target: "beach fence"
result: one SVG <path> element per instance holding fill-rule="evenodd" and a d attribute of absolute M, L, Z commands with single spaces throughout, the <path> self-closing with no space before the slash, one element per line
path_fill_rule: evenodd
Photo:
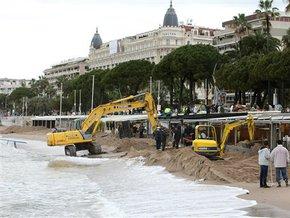
<path fill-rule="evenodd" d="M 1 144 L 5 144 L 14 146 L 14 148 L 17 148 L 17 145 L 22 144 L 27 144 L 27 142 L 18 140 L 10 139 L 0 138 L 0 140 Z"/>

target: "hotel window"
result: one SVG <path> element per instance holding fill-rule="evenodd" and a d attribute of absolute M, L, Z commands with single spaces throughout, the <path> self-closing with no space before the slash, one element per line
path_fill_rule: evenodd
<path fill-rule="evenodd" d="M 178 40 L 175 40 L 175 44 L 178 45 Z"/>
<path fill-rule="evenodd" d="M 166 45 L 170 45 L 170 39 L 166 39 Z"/>

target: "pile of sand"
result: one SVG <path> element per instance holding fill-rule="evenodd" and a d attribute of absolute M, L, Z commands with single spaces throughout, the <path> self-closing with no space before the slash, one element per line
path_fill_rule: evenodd
<path fill-rule="evenodd" d="M 234 182 L 257 182 L 259 175 L 259 168 L 257 162 L 257 151 L 256 153 L 257 146 L 253 146 L 248 152 L 229 152 L 224 156 L 224 160 L 211 161 L 205 157 L 194 153 L 190 147 L 182 148 L 178 149 L 168 148 L 164 151 L 157 151 L 154 146 L 156 142 L 152 139 L 145 139 L 133 138 L 119 139 L 111 135 L 105 135 L 101 134 L 97 136 L 96 141 L 104 147 L 110 147 L 109 151 L 118 152 L 126 152 L 126 157 L 131 158 L 141 156 L 145 158 L 145 163 L 149 165 L 160 165 L 166 168 L 169 172 L 188 176 L 196 180 L 204 180 L 233 183 Z"/>

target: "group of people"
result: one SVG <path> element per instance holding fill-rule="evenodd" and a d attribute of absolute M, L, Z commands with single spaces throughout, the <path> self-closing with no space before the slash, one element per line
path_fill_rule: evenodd
<path fill-rule="evenodd" d="M 134 137 L 139 136 L 139 138 L 144 138 L 145 127 L 144 126 L 142 122 L 140 125 L 139 123 L 139 128 L 137 125 L 133 125 L 132 129 L 133 135 L 136 136 Z"/>
<path fill-rule="evenodd" d="M 277 143 L 277 147 L 275 148 L 270 152 L 269 146 L 268 142 L 265 142 L 258 152 L 259 156 L 260 174 L 260 187 L 263 188 L 267 188 L 271 187 L 267 184 L 268 169 L 272 161 L 274 165 L 276 172 L 276 181 L 278 185 L 277 187 L 281 187 L 281 181 L 284 181 L 286 186 L 288 186 L 288 174 L 287 169 L 289 162 L 290 164 L 289 152 L 284 146 L 283 148 L 282 141 L 278 139 Z"/>
<path fill-rule="evenodd" d="M 167 139 L 170 137 L 172 140 L 172 147 L 178 149 L 180 144 L 181 143 L 185 145 L 186 146 L 187 145 L 186 141 L 187 137 L 192 137 L 192 134 L 194 134 L 194 129 L 191 125 L 187 124 L 178 124 L 174 126 L 173 126 L 169 129 L 161 127 L 158 127 L 154 134 L 156 142 L 156 149 L 158 150 L 160 149 L 164 151 L 167 143 Z M 190 141 L 192 141 L 192 138 L 190 138 Z"/>

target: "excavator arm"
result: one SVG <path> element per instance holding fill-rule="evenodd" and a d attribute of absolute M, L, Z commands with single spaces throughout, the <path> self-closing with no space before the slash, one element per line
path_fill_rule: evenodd
<path fill-rule="evenodd" d="M 220 145 L 221 155 L 223 155 L 225 148 L 225 144 L 231 131 L 235 128 L 246 124 L 248 125 L 249 140 L 253 140 L 254 136 L 254 120 L 252 116 L 253 115 L 249 115 L 246 119 L 247 120 L 242 120 L 234 121 L 230 123 L 225 124 L 225 125 L 224 129 L 223 134 Z"/>
<path fill-rule="evenodd" d="M 128 111 L 134 109 L 138 109 L 143 108 L 147 111 L 148 119 L 152 126 L 152 127 L 154 131 L 157 127 L 157 120 L 156 122 L 157 111 L 155 107 L 154 99 L 150 93 L 146 93 L 134 96 L 130 96 L 107 104 L 101 105 L 92 110 L 91 112 L 82 124 L 82 128 L 81 131 L 85 132 L 93 126 L 92 136 L 96 133 L 97 128 L 100 123 L 101 117 L 105 115 L 115 113 L 115 112 Z M 144 99 L 140 100 L 135 100 L 137 99 L 144 96 Z"/>
<path fill-rule="evenodd" d="M 147 111 L 148 119 L 154 131 L 157 127 L 157 111 L 155 105 L 153 96 L 149 93 L 144 93 L 139 95 L 131 96 L 115 101 L 111 102 L 107 104 L 100 105 L 92 110 L 88 116 L 83 122 L 80 130 L 67 131 L 63 132 L 49 133 L 48 135 L 47 142 L 48 146 L 65 146 L 70 148 L 69 155 L 75 156 L 76 151 L 81 150 L 87 150 L 91 149 L 90 153 L 98 153 L 93 150 L 92 146 L 95 146 L 93 141 L 93 137 L 97 131 L 99 125 L 101 121 L 102 116 L 113 113 L 117 112 L 128 111 L 134 109 L 144 109 Z"/>

